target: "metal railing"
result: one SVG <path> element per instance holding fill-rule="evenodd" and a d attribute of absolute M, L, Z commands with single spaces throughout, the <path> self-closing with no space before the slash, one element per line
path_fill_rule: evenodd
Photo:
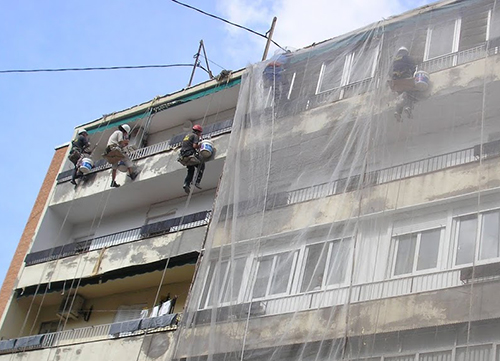
<path fill-rule="evenodd" d="M 486 57 L 487 53 L 486 44 L 484 43 L 480 45 L 473 48 L 458 52 L 451 53 L 437 58 L 431 59 L 422 63 L 418 66 L 418 70 L 422 70 L 426 71 L 430 73 L 439 71 L 448 68 L 481 59 Z"/>
<path fill-rule="evenodd" d="M 172 150 L 179 147 L 185 134 L 179 134 L 168 140 L 142 148 L 136 150 L 130 153 L 130 160 L 136 160 Z M 209 138 L 218 136 L 227 133 L 231 131 L 233 119 L 228 119 L 228 120 L 219 122 L 206 126 L 203 136 Z M 71 169 L 60 173 L 57 178 L 57 183 L 62 183 L 70 180 L 73 170 Z M 89 173 L 95 173 L 110 168 L 110 164 L 104 161 L 97 164 Z"/>
<path fill-rule="evenodd" d="M 121 333 L 118 335 L 111 335 L 110 333 L 113 323 L 105 324 L 73 329 L 33 336 L 29 336 L 11 340 L 9 341 L 14 341 L 11 348 L 4 348 L 0 350 L 0 354 L 8 353 L 53 347 L 63 346 L 94 341 L 106 340 L 112 338 L 135 336 L 143 335 L 147 333 L 152 333 L 168 331 L 175 331 L 177 328 L 177 323 L 169 326 L 140 329 L 133 332 Z M 28 340 L 30 339 L 36 339 L 35 342 L 19 342 L 22 340 Z M 19 345 L 27 344 L 27 346 L 21 346 Z"/>
<path fill-rule="evenodd" d="M 265 305 L 265 315 L 273 315 L 341 305 L 348 303 L 356 303 L 392 297 L 419 293 L 460 286 L 464 284 L 460 279 L 460 269 L 456 270 L 449 270 L 419 275 L 413 275 L 406 277 L 390 279 L 380 281 L 354 285 L 349 290 L 349 286 L 343 286 L 333 289 L 321 290 L 300 294 L 287 296 L 268 300 L 259 300 L 258 302 Z"/>
<path fill-rule="evenodd" d="M 25 262 L 27 266 L 46 262 L 59 259 L 90 251 L 132 242 L 142 239 L 155 236 L 162 234 L 173 233 L 182 230 L 194 228 L 206 225 L 209 223 L 212 211 L 208 210 L 170 219 L 165 221 L 155 223 L 95 238 L 80 242 L 57 247 L 41 251 L 29 253 L 25 258 Z M 148 231 L 154 228 L 154 232 Z"/>
<path fill-rule="evenodd" d="M 359 174 L 329 182 L 302 188 L 288 192 L 288 199 L 286 205 L 298 203 L 330 196 L 359 189 L 367 185 L 377 185 L 433 172 L 457 166 L 479 161 L 479 157 L 475 154 L 474 147 L 461 150 L 395 166 L 390 167 L 367 173 L 364 177 Z"/>

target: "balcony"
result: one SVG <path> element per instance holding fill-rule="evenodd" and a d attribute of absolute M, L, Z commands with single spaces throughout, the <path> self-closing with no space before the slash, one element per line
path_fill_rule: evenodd
<path fill-rule="evenodd" d="M 210 210 L 151 224 L 131 230 L 96 238 L 76 247 L 72 245 L 65 246 L 28 254 L 25 261 L 26 266 L 20 275 L 17 287 L 20 295 L 27 295 L 36 293 L 39 287 L 53 291 L 59 290 L 64 292 L 66 282 L 78 275 L 81 285 L 92 285 L 99 284 L 104 281 L 118 279 L 136 274 L 143 274 L 183 264 L 196 262 L 202 247 L 206 230 L 206 226 L 210 220 Z"/>
<path fill-rule="evenodd" d="M 178 351 L 186 357 L 208 353 L 205 340 L 211 337 L 221 337 L 231 330 L 244 329 L 251 333 L 254 337 L 248 339 L 247 347 L 252 348 L 275 347 L 294 343 L 307 330 L 307 342 L 312 342 L 346 337 L 367 337 L 372 334 L 379 334 L 389 332 L 401 332 L 429 327 L 447 326 L 451 324 L 496 319 L 500 316 L 494 295 L 500 290 L 500 281 L 479 282 L 474 284 L 474 293 L 485 297 L 471 298 L 471 285 L 463 283 L 460 279 L 460 270 L 447 270 L 428 274 L 361 284 L 354 284 L 336 289 L 317 291 L 303 294 L 245 303 L 247 312 L 240 312 L 239 304 L 218 307 L 216 312 L 211 309 L 196 311 L 193 324 L 187 325 L 187 332 L 181 334 L 181 340 L 188 335 L 197 334 L 197 343 L 179 343 L 185 347 Z M 240 350 L 237 340 L 229 340 L 216 351 L 223 353 Z M 269 333 L 261 328 L 263 322 L 273 325 L 273 332 Z M 312 324 L 323 327 L 307 327 Z M 349 327 L 346 327 L 347 318 Z"/>
<path fill-rule="evenodd" d="M 315 219 L 315 225 L 344 221 L 354 216 L 365 216 L 380 212 L 387 212 L 414 207 L 422 207 L 431 202 L 446 202 L 451 201 L 449 194 L 467 196 L 476 193 L 480 188 L 482 192 L 496 192 L 495 180 L 500 178 L 500 165 L 497 158 L 500 153 L 499 142 L 495 141 L 483 144 L 419 160 L 377 170 L 307 187 L 287 191 L 267 194 L 265 206 L 259 207 L 264 201 L 264 195 L 258 200 L 246 200 L 239 203 L 238 209 L 240 220 L 236 231 L 241 241 L 256 238 L 254 222 L 262 222 L 260 211 L 264 211 L 269 214 L 263 219 L 264 234 L 271 235 L 300 229 L 311 226 L 309 218 L 300 215 L 310 213 L 310 208 L 314 207 L 321 216 Z M 225 219 L 232 216 L 235 207 L 231 204 L 224 207 L 218 220 L 222 224 Z M 230 241 L 222 226 L 216 226 L 219 233 L 216 239 L 218 246 Z M 481 171 L 485 175 L 478 184 L 476 167 L 481 167 Z M 428 187 L 428 183 L 440 186 Z"/>
<path fill-rule="evenodd" d="M 0 354 L 4 354 L 65 346 L 121 338 L 126 337 L 141 336 L 148 334 L 163 332 L 172 332 L 176 330 L 180 315 L 176 313 L 157 317 L 133 320 L 117 323 L 97 325 L 89 327 L 79 328 L 44 334 L 23 337 L 5 340 L 0 341 Z"/>
<path fill-rule="evenodd" d="M 433 87 L 431 96 L 437 92 L 443 90 L 443 86 L 434 86 L 446 83 L 445 87 L 468 86 L 471 78 L 481 76 L 481 82 L 484 75 L 484 65 L 478 68 L 474 68 L 461 75 L 463 76 L 463 80 L 458 79 L 454 80 L 454 84 L 449 84 L 450 72 L 454 68 L 466 70 L 467 65 L 499 54 L 498 47 L 487 49 L 486 43 L 482 43 L 472 48 L 449 54 L 423 62 L 417 66 L 417 70 L 423 70 L 431 73 L 431 80 Z M 364 101 L 363 94 L 367 94 L 383 87 L 387 87 L 385 75 L 375 74 L 375 76 L 367 79 L 348 84 L 339 88 L 307 96 L 300 99 L 295 99 L 292 103 L 285 101 L 276 105 L 276 110 L 277 118 L 290 117 L 306 111 L 314 109 L 328 104 L 346 101 L 354 104 Z M 490 68 L 491 73 L 497 73 L 496 69 Z M 497 65 L 491 64 L 491 67 L 497 67 Z M 456 79 L 456 71 L 453 76 Z"/>
<path fill-rule="evenodd" d="M 207 225 L 210 221 L 211 211 L 203 211 L 174 218 L 164 221 L 158 222 L 116 233 L 100 237 L 94 238 L 81 242 L 73 243 L 27 254 L 25 261 L 26 266 L 28 266 L 55 260 L 76 255 L 83 253 L 110 247 L 137 241 L 146 238 L 158 236 Z"/>
<path fill-rule="evenodd" d="M 119 172 L 116 180 L 123 185 L 119 188 L 109 188 L 110 176 L 109 171 L 101 171 L 109 166 L 104 165 L 94 171 L 85 182 L 81 182 L 76 188 L 68 182 L 68 174 L 62 174 L 49 202 L 49 211 L 54 217 L 54 223 L 75 225 L 93 221 L 96 217 L 104 218 L 114 216 L 120 213 L 129 212 L 162 201 L 180 199 L 186 196 L 182 186 L 187 169 L 177 162 L 178 153 L 169 147 L 179 144 L 179 136 L 175 142 L 167 142 L 139 150 L 134 153 L 136 164 L 140 171 L 138 178 L 132 182 L 124 174 Z M 221 128 L 211 132 L 216 148 L 215 158 L 207 164 L 202 184 L 203 190 L 194 189 L 195 194 L 208 191 L 214 191 L 218 183 L 223 166 L 229 139 L 228 134 L 232 120 L 226 122 L 214 123 Z"/>
<path fill-rule="evenodd" d="M 184 132 L 166 141 L 133 151 L 130 155 L 130 159 L 134 161 L 165 152 L 172 151 L 180 147 L 185 134 Z M 223 134 L 229 133 L 231 130 L 233 119 L 219 122 L 206 126 L 203 135 L 204 137 L 209 138 L 216 137 Z M 94 168 L 89 173 L 90 175 L 111 168 L 111 165 L 102 159 L 96 163 Z M 59 174 L 56 179 L 58 184 L 68 182 L 71 178 L 73 170 L 71 169 Z"/>

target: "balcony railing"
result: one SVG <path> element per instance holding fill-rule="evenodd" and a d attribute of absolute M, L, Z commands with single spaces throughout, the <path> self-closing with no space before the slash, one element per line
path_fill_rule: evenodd
<path fill-rule="evenodd" d="M 461 270 L 449 270 L 432 273 L 386 280 L 349 286 L 344 286 L 334 289 L 322 290 L 272 299 L 268 300 L 258 300 L 259 304 L 263 305 L 265 311 L 261 314 L 268 315 L 273 315 L 329 307 L 351 303 L 363 302 L 392 297 L 419 293 L 460 286 L 465 283 L 460 279 Z"/>
<path fill-rule="evenodd" d="M 181 144 L 185 134 L 179 134 L 169 140 L 136 150 L 130 153 L 130 160 L 136 160 L 178 148 Z M 205 126 L 203 137 L 215 137 L 231 131 L 233 119 L 219 122 Z M 91 171 L 90 173 L 95 173 L 110 168 L 110 165 L 104 160 L 99 160 Z M 59 173 L 57 180 L 58 183 L 62 183 L 70 180 L 73 170 L 72 169 Z"/>
<path fill-rule="evenodd" d="M 56 247 L 51 249 L 30 253 L 26 256 L 25 261 L 27 266 L 59 259 L 90 251 L 118 245 L 162 234 L 173 233 L 178 231 L 207 225 L 211 216 L 211 211 L 203 211 L 171 219 L 139 227 L 84 241 Z"/>
<path fill-rule="evenodd" d="M 343 178 L 333 181 L 299 189 L 288 192 L 287 197 L 286 205 L 298 203 L 342 193 L 353 191 L 367 185 L 377 185 L 433 172 L 457 166 L 479 161 L 476 147 L 472 147 L 461 150 L 440 155 L 420 160 L 382 169 L 367 173 L 362 180 L 362 175 L 358 174 L 347 178 Z M 483 157 L 488 156 L 483 153 Z"/>
<path fill-rule="evenodd" d="M 8 353 L 75 344 L 94 341 L 106 340 L 112 338 L 135 336 L 142 335 L 146 333 L 153 333 L 167 331 L 175 331 L 180 317 L 179 314 L 171 314 L 152 318 L 133 320 L 119 323 L 105 324 L 50 333 L 0 341 L 0 353 Z"/>
<path fill-rule="evenodd" d="M 433 59 L 424 62 L 418 66 L 418 69 L 426 71 L 430 73 L 439 71 L 448 68 L 460 65 L 466 63 L 485 58 L 487 54 L 486 43 L 480 45 L 473 48 L 462 51 L 449 54 Z"/>

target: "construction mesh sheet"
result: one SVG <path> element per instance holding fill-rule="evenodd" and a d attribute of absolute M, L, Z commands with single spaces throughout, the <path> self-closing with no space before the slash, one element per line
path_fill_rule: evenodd
<path fill-rule="evenodd" d="M 470 0 L 444 3 L 426 7 L 296 52 L 277 54 L 270 60 L 248 67 L 243 78 L 224 171 L 204 251 L 177 336 L 174 360 L 384 360 L 399 361 L 497 360 L 500 331 L 500 195 L 500 13 L 495 2 Z"/>

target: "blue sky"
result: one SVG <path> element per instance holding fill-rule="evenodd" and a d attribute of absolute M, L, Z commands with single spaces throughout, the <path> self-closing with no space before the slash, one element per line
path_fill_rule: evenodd
<path fill-rule="evenodd" d="M 62 0 L 41 1 L 37 0 L 5 1 L 0 4 L 0 70 L 184 63 L 192 63 L 200 40 L 204 40 L 213 73 L 218 74 L 222 68 L 235 70 L 260 60 L 264 48 L 265 40 L 183 7 L 168 0 L 141 1 L 137 0 L 89 0 L 81 2 Z M 114 112 L 184 88 L 188 82 L 191 68 L 171 68 L 165 69 L 121 70 L 82 72 L 11 74 L 0 74 L 0 107 L 2 111 L 3 171 L 0 180 L 0 228 L 3 234 L 0 258 L 0 282 L 3 280 L 54 152 L 55 147 L 71 140 L 75 127 Z M 352 0 L 348 2 L 337 0 L 253 0 L 184 0 L 189 4 L 247 26 L 261 33 L 267 32 L 273 16 L 279 17 L 274 39 L 283 46 L 295 49 L 336 36 L 370 23 L 430 2 L 426 0 Z M 198 69 L 194 83 L 207 80 L 207 75 Z"/>

